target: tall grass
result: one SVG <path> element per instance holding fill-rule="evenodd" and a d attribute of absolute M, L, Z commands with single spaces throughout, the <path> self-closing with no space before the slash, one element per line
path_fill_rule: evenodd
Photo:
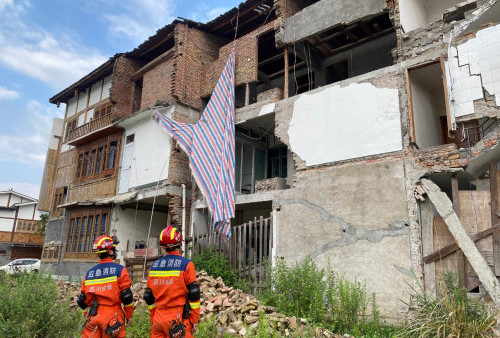
<path fill-rule="evenodd" d="M 489 309 L 481 302 L 467 297 L 466 290 L 461 287 L 461 282 L 456 276 L 448 271 L 440 282 L 435 296 L 427 294 L 422 285 L 418 282 L 414 283 L 418 286 L 413 289 L 413 294 L 409 303 L 410 315 L 399 337 L 490 337 L 494 336 L 493 328 L 496 322 L 496 314 Z"/>
<path fill-rule="evenodd" d="M 319 268 L 311 258 L 307 257 L 302 263 L 295 263 L 289 267 L 283 260 L 278 260 L 272 270 L 269 288 L 263 292 L 261 296 L 265 303 L 277 307 L 279 312 L 292 316 L 305 318 L 314 323 L 325 327 L 335 332 L 350 333 L 359 336 L 367 335 L 374 337 L 381 336 L 388 337 L 392 335 L 392 330 L 381 322 L 376 305 L 375 295 L 368 296 L 365 283 L 356 280 L 350 281 L 342 275 L 335 272 L 328 263 L 327 268 Z"/>
<path fill-rule="evenodd" d="M 25 273 L 17 275 L 0 274 L 0 337 L 32 338 L 53 337 L 75 337 L 79 336 L 82 323 L 83 322 L 81 312 L 69 313 L 69 300 L 60 300 L 60 295 L 55 282 L 51 277 L 46 277 L 38 273 Z"/>

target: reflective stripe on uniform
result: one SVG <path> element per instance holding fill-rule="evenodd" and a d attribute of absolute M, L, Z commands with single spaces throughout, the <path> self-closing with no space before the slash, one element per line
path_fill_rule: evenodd
<path fill-rule="evenodd" d="M 192 302 L 190 300 L 189 304 L 192 309 L 196 309 L 200 307 L 200 301 Z"/>
<path fill-rule="evenodd" d="M 127 305 L 124 304 L 125 307 L 132 306 L 133 306 L 134 303 L 133 302 Z"/>
<path fill-rule="evenodd" d="M 149 276 L 152 277 L 176 277 L 180 276 L 180 270 L 173 270 L 171 271 L 150 271 Z"/>
<path fill-rule="evenodd" d="M 150 310 L 154 308 L 156 308 L 156 304 L 151 304 L 153 305 L 149 305 L 148 307 Z"/>
<path fill-rule="evenodd" d="M 117 281 L 117 277 L 116 276 L 112 276 L 112 277 L 103 278 L 101 279 L 85 280 L 85 285 L 92 285 L 108 283 Z"/>

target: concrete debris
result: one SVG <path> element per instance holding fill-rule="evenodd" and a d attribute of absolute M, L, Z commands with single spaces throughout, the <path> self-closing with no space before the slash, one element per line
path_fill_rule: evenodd
<path fill-rule="evenodd" d="M 275 307 L 262 305 L 254 296 L 225 285 L 221 277 L 215 278 L 208 275 L 204 270 L 197 274 L 197 280 L 200 286 L 201 293 L 200 320 L 203 321 L 214 317 L 218 332 L 222 335 L 227 334 L 234 336 L 246 336 L 259 329 L 259 320 L 263 317 L 269 326 L 266 330 L 270 333 L 277 329 L 284 337 L 301 337 L 304 332 L 313 332 L 315 337 L 329 337 L 334 338 L 347 337 L 343 335 L 337 335 L 323 328 L 316 328 L 312 329 L 307 327 L 308 321 L 304 318 L 288 317 L 283 314 L 278 313 Z M 76 299 L 80 292 L 80 284 L 67 282 L 60 280 L 58 284 L 62 300 L 70 296 L 70 307 L 72 311 L 77 308 Z M 143 296 L 147 283 L 143 281 L 132 285 L 131 289 L 134 295 L 135 307 L 144 303 Z"/>

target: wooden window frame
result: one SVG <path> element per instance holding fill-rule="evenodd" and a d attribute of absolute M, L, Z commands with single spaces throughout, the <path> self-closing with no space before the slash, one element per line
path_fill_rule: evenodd
<path fill-rule="evenodd" d="M 75 173 L 75 183 L 83 183 L 89 181 L 116 174 L 118 165 L 118 158 L 120 153 L 121 139 L 121 135 L 115 134 L 99 141 L 93 142 L 79 149 L 77 157 L 77 163 Z M 111 155 L 114 157 L 110 166 L 110 157 Z"/>
<path fill-rule="evenodd" d="M 54 190 L 54 196 L 52 200 L 52 204 L 50 214 L 50 218 L 57 218 L 61 216 L 62 212 L 62 208 L 57 207 L 65 202 L 65 191 L 66 187 L 61 187 Z"/>
<path fill-rule="evenodd" d="M 110 103 L 106 103 L 94 109 L 93 120 L 95 120 L 103 117 L 111 113 L 112 104 L 109 102 Z"/>
<path fill-rule="evenodd" d="M 66 140 L 70 137 L 69 136 L 70 131 L 76 129 L 78 126 L 78 121 L 79 117 L 77 116 L 72 119 L 68 121 L 67 120 L 66 127 L 65 138 Z"/>
<path fill-rule="evenodd" d="M 448 133 L 448 137 L 451 137 L 452 125 L 450 110 L 448 91 L 447 77 L 444 57 L 440 55 L 440 58 L 423 64 L 412 67 L 406 69 L 407 83 L 408 98 L 409 110 L 409 119 L 410 137 L 410 141 L 417 144 L 415 126 L 415 122 L 414 113 L 412 92 L 411 77 L 410 72 L 418 69 L 423 68 L 437 64 L 440 64 L 441 68 L 444 94 L 444 98 L 445 104 L 447 125 Z"/>
<path fill-rule="evenodd" d="M 55 243 L 53 244 L 49 243 L 45 243 L 43 248 L 42 251 L 42 255 L 41 257 L 42 261 L 47 262 L 59 262 L 61 253 L 62 244 L 60 243 Z"/>
<path fill-rule="evenodd" d="M 104 207 L 102 208 L 91 208 L 80 210 L 70 212 L 68 219 L 67 231 L 64 250 L 64 260 L 79 259 L 93 260 L 97 257 L 92 251 L 92 245 L 95 239 L 101 235 L 108 233 L 110 221 L 111 211 L 111 207 Z"/>

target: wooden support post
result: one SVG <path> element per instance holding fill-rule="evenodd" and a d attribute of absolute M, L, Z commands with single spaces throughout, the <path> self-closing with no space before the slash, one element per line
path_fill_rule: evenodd
<path fill-rule="evenodd" d="M 457 175 L 453 175 L 451 179 L 453 205 L 453 209 L 455 212 L 458 218 L 460 218 L 460 210 L 459 197 L 458 180 L 456 176 Z M 465 271 L 466 261 L 464 253 L 460 249 L 457 253 L 457 272 L 459 277 L 461 281 L 462 286 L 466 286 L 466 275 Z"/>
<path fill-rule="evenodd" d="M 434 253 L 434 235 L 433 230 L 434 226 L 433 221 L 433 211 L 431 202 L 428 199 L 419 203 L 420 217 L 420 222 L 422 230 L 422 248 L 424 256 Z M 431 292 L 436 289 L 435 262 L 425 263 L 424 261 L 424 286 L 426 291 Z"/>
<path fill-rule="evenodd" d="M 497 173 L 497 169 L 496 160 L 492 160 L 489 165 L 490 183 L 490 194 L 491 216 L 492 226 L 496 226 L 499 222 L 498 209 L 498 198 Z M 497 231 L 493 233 L 493 253 L 495 272 L 495 276 L 500 276 L 500 232 Z"/>
<path fill-rule="evenodd" d="M 453 205 L 445 193 L 441 191 L 439 187 L 431 181 L 427 179 L 421 179 L 422 186 L 436 209 L 443 219 L 455 240 L 467 258 L 475 272 L 497 307 L 500 308 L 500 289 L 496 277 L 488 265 L 488 264 L 464 229 L 457 215 L 453 210 Z"/>
<path fill-rule="evenodd" d="M 245 106 L 248 106 L 249 105 L 250 97 L 250 85 L 251 84 L 247 83 L 245 85 Z"/>
<path fill-rule="evenodd" d="M 285 46 L 284 49 L 284 99 L 288 98 L 289 96 L 289 61 L 288 50 L 288 46 Z"/>

